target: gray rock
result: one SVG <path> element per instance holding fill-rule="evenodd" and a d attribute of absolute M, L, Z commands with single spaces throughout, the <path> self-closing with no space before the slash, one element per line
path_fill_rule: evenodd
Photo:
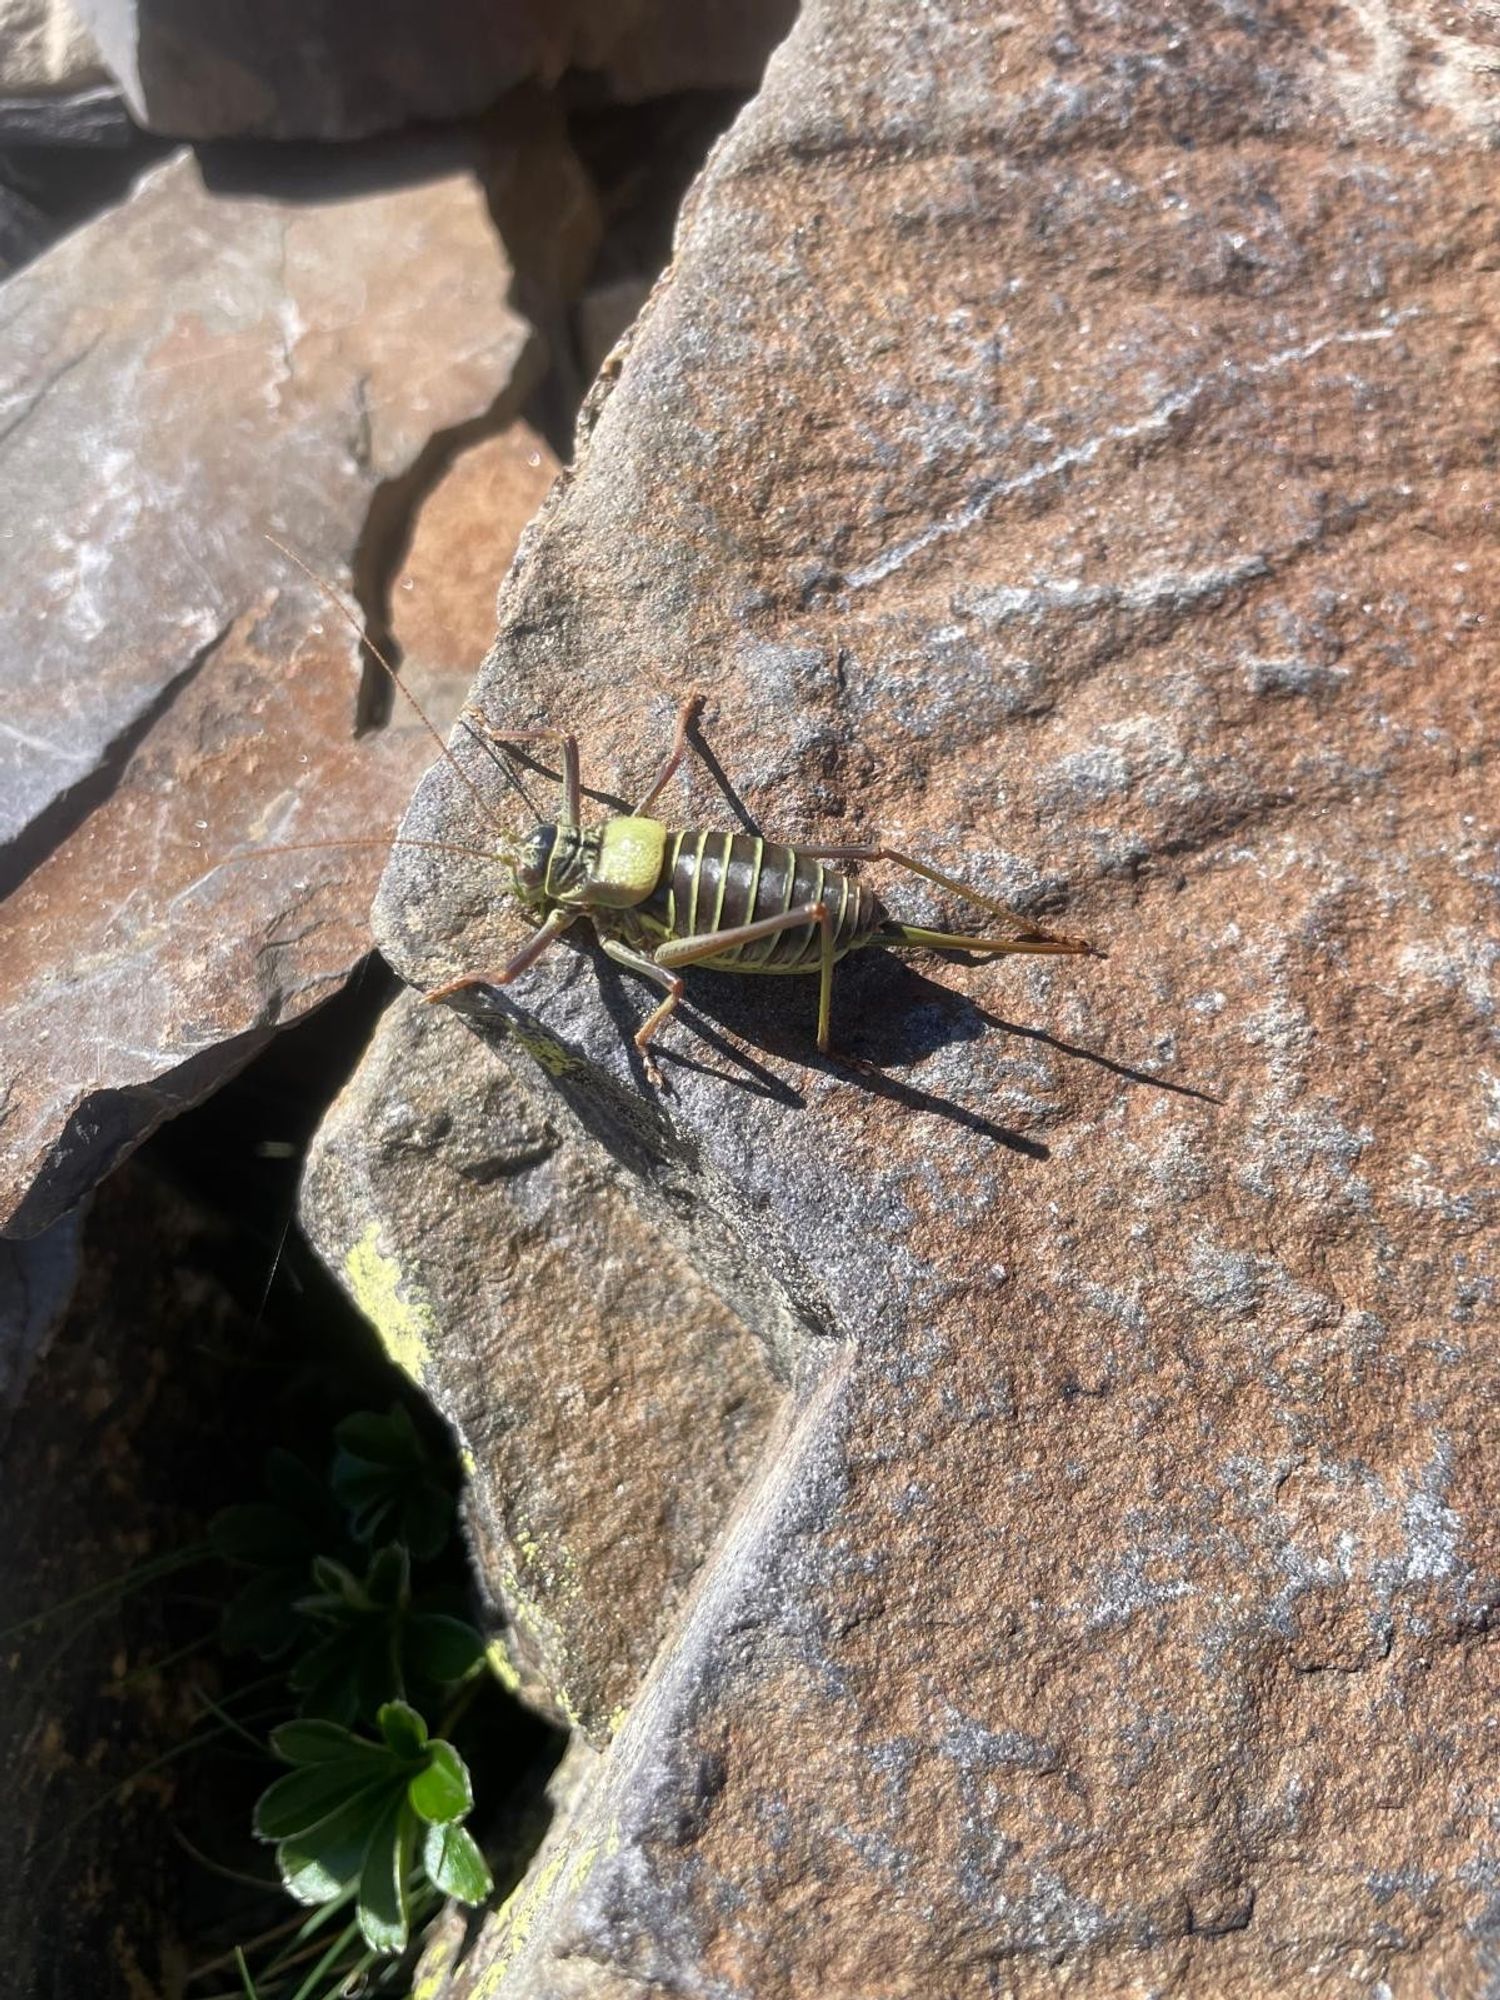
<path fill-rule="evenodd" d="M 578 1119 L 654 1212 L 690 1184 L 702 1237 L 727 1231 L 789 1317 L 788 1406 L 602 1759 L 566 1844 L 445 1980 L 445 1995 L 608 1994 L 978 2000 L 979 1996 L 1480 1991 L 1493 1960 L 1493 1702 L 1481 1665 L 1497 1574 L 1494 878 L 1500 686 L 1492 669 L 1495 29 L 1419 8 L 1027 8 L 819 0 L 689 198 L 673 264 L 589 405 L 577 466 L 527 540 L 476 699 L 496 727 L 577 726 L 597 792 L 639 794 L 687 692 L 710 695 L 704 734 L 748 813 L 781 835 L 882 833 L 1108 946 L 1108 964 L 855 961 L 835 990 L 835 1061 L 815 1056 L 808 986 L 694 975 L 653 1095 L 627 1039 L 657 994 L 566 942 L 494 1006 L 538 1052 L 523 1080 L 534 1120 Z M 525 931 L 489 865 L 403 848 L 378 906 L 384 948 L 417 986 L 502 964 Z M 407 833 L 457 841 L 477 823 L 473 797 L 441 766 L 417 795 Z M 733 825 L 735 812 L 697 759 L 661 809 L 679 825 Z M 434 1302 L 428 1346 L 470 1350 L 470 1300 Z M 616 1575 L 607 1555 L 577 1578 L 583 1609 L 607 1617 Z M 898 910 L 937 908 L 920 882 L 879 870 Z M 621 1482 L 661 1491 L 663 1453 L 621 1463 Z M 442 1177 L 411 1216 L 437 1226 Z M 467 1268 L 479 1301 L 505 1267 Z"/>
<path fill-rule="evenodd" d="M 90 89 L 104 80 L 98 50 L 69 0 L 0 0 L 0 96 L 63 97 Z"/>
<path fill-rule="evenodd" d="M 467 154 L 432 147 L 405 149 L 382 186 L 376 155 L 352 156 L 309 187 L 301 163 L 287 164 L 280 193 L 212 189 L 188 156 L 155 171 L 126 206 L 60 244 L 7 286 L 0 529 L 8 585 L 0 611 L 0 862 L 10 894 L 0 907 L 0 1224 L 24 1235 L 47 1227 L 151 1127 L 247 1061 L 274 1028 L 333 992 L 369 948 L 367 906 L 389 828 L 434 745 L 407 712 L 372 730 L 355 636 L 312 584 L 265 541 L 273 533 L 325 578 L 379 592 L 379 562 L 454 444 L 503 424 L 536 374 L 533 336 L 506 301 L 512 273 Z M 413 676 L 439 718 L 452 717 L 469 663 L 446 658 Z M 486 605 L 526 515 L 489 519 L 492 571 L 474 585 Z"/>
<path fill-rule="evenodd" d="M 53 234 L 46 214 L 23 194 L 0 182 L 0 278 L 19 269 L 40 253 Z"/>
<path fill-rule="evenodd" d="M 16 96 L 0 93 L 0 148 L 67 147 L 127 148 L 139 135 L 118 90 L 102 85 L 79 91 L 53 95 Z"/>
<path fill-rule="evenodd" d="M 41 1235 L 26 1242 L 0 1241 L 0 1442 L 26 1387 L 33 1363 L 44 1350 L 67 1310 L 78 1277 L 83 1209 L 60 1220 Z"/>
<path fill-rule="evenodd" d="M 325 1121 L 307 1167 L 300 1212 L 309 1236 L 403 1365 L 453 1425 L 471 1473 L 468 1522 L 482 1574 L 504 1615 L 504 1669 L 534 1704 L 603 1743 L 631 1702 L 766 1439 L 785 1393 L 768 1348 L 697 1274 L 684 1248 L 723 1253 L 722 1233 L 691 1228 L 692 1186 L 650 1191 L 593 1143 L 564 1105 L 539 1107 L 517 1084 L 503 1045 L 479 1041 L 460 1020 L 409 995 L 389 1011 L 360 1071 Z M 588 1584 L 607 1568 L 613 1584 L 604 1600 Z"/>

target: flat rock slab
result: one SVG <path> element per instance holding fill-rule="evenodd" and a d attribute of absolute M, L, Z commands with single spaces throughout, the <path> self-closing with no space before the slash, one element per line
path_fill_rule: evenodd
<path fill-rule="evenodd" d="M 0 1224 L 25 1235 L 48 1225 L 164 1115 L 206 1093 L 274 1029 L 333 992 L 369 947 L 368 906 L 386 832 L 435 747 L 413 715 L 392 710 L 389 726 L 356 733 L 364 709 L 355 635 L 310 582 L 265 541 L 273 533 L 333 584 L 368 583 L 376 530 L 389 536 L 440 471 L 446 442 L 498 426 L 535 376 L 532 333 L 506 302 L 511 271 L 476 176 L 453 147 L 403 153 L 398 184 L 380 184 L 372 155 L 355 156 L 313 188 L 287 166 L 280 194 L 213 191 L 187 156 L 153 173 L 128 205 L 63 243 L 5 288 L 8 422 L 0 496 L 8 587 L 0 617 L 0 788 L 12 892 L 0 908 Z M 496 582 L 553 469 L 529 431 L 504 451 L 538 456 L 538 470 L 513 479 L 483 523 L 492 566 L 467 627 L 487 617 Z M 440 717 L 450 719 L 473 661 L 441 646 L 430 660 L 414 650 L 413 677 Z M 289 842 L 299 850 L 223 867 L 226 858 Z M 297 844 L 353 839 L 370 845 L 307 853 Z"/>
<path fill-rule="evenodd" d="M 381 191 L 370 183 L 372 157 L 314 187 L 284 175 L 282 194 L 216 195 L 188 155 L 153 172 L 130 202 L 73 236 L 5 288 L 6 356 L 0 390 L 0 527 L 9 584 L 0 618 L 5 714 L 0 733 L 0 846 L 11 843 L 89 774 L 275 583 L 265 533 L 276 532 L 313 566 L 346 567 L 378 484 L 406 476 L 437 434 L 484 414 L 509 384 L 530 332 L 504 303 L 510 270 L 486 215 L 482 190 L 451 149 L 405 166 L 389 155 L 384 167 L 417 182 Z"/>
<path fill-rule="evenodd" d="M 685 693 L 709 693 L 703 733 L 747 814 L 782 836 L 883 834 L 1108 947 L 1107 963 L 851 962 L 835 989 L 835 1061 L 815 1057 L 811 985 L 693 976 L 653 1095 L 627 1041 L 657 994 L 566 943 L 496 1002 L 537 1120 L 574 1117 L 654 1206 L 688 1185 L 801 1327 L 784 1416 L 600 1765 L 570 1836 L 442 1990 L 906 2000 L 1015 1994 L 1476 1992 L 1493 1960 L 1495 1451 L 1497 575 L 1496 34 L 1419 7 L 991 9 L 817 0 L 688 202 L 675 264 L 592 402 L 580 457 L 513 569 L 477 702 L 498 727 L 578 726 L 590 783 L 618 798 L 643 789 Z M 524 932 L 485 863 L 405 849 L 386 877 L 377 921 L 387 954 L 417 986 L 503 963 Z M 489 1248 L 430 1325 L 431 1348 L 470 1353 L 495 1310 Z M 469 793 L 440 766 L 406 822 L 411 836 L 462 841 L 482 822 Z M 586 1407 L 580 1358 L 538 1339 L 532 1365 L 576 1411 L 578 1458 L 609 1426 Z M 697 758 L 663 811 L 685 826 L 736 820 Z M 771 1337 L 769 1308 L 698 1265 L 744 1322 Z M 607 1555 L 577 1585 L 601 1619 L 617 1585 Z M 924 884 L 880 871 L 894 908 L 935 911 Z"/>

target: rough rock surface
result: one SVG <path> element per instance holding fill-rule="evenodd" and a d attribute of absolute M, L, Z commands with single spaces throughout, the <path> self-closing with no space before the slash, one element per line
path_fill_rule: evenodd
<path fill-rule="evenodd" d="M 240 1065 L 274 1028 L 331 993 L 368 949 L 368 900 L 383 857 L 379 845 L 218 864 L 266 844 L 371 839 L 390 828 L 434 745 L 408 713 L 356 735 L 370 701 L 350 628 L 264 538 L 272 532 L 334 584 L 377 588 L 380 554 L 459 441 L 501 424 L 534 375 L 531 329 L 505 302 L 511 272 L 477 180 L 451 148 L 406 152 L 401 184 L 380 185 L 372 155 L 350 157 L 342 183 L 325 164 L 316 195 L 288 163 L 278 193 L 206 189 L 188 157 L 155 171 L 128 206 L 63 243 L 8 286 L 1 509 L 8 588 L 0 615 L 0 793 L 8 899 L 0 907 L 0 1222 L 30 1234 L 60 1214 L 154 1124 Z M 481 494 L 490 566 L 469 626 L 486 617 L 496 581 L 545 478 Z M 439 715 L 449 718 L 472 664 L 449 653 L 413 675 Z M 420 563 L 445 561 L 443 550 L 419 538 Z M 406 566 L 416 596 L 434 587 Z"/>
<path fill-rule="evenodd" d="M 104 73 L 96 46 L 68 0 L 0 0 L 0 96 L 76 93 L 102 81 Z"/>
<path fill-rule="evenodd" d="M 496 583 L 515 548 L 519 530 L 539 510 L 559 469 L 552 451 L 528 424 L 517 421 L 462 453 L 423 502 L 391 594 L 390 621 L 404 675 L 417 688 L 436 675 L 443 680 L 471 671 L 493 640 Z"/>
<path fill-rule="evenodd" d="M 82 11 L 140 120 L 151 130 L 192 139 L 237 136 L 347 138 L 420 120 L 461 117 L 488 108 L 511 87 L 533 77 L 550 82 L 569 66 L 599 71 L 622 96 L 644 97 L 693 88 L 755 85 L 769 53 L 791 24 L 796 0 L 531 0 L 507 0 L 477 9 L 470 0 L 386 0 L 373 12 L 334 0 L 277 0 L 248 11 L 234 0 L 79 0 Z"/>
<path fill-rule="evenodd" d="M 700 1278 L 661 1225 L 662 1199 L 642 1201 L 630 1179 L 560 1111 L 548 1118 L 516 1086 L 504 1053 L 481 1044 L 453 1014 L 408 996 L 390 1010 L 357 1076 L 323 1124 L 305 1179 L 301 1215 L 309 1235 L 380 1330 L 392 1355 L 432 1396 L 453 1425 L 473 1469 L 468 1520 L 482 1575 L 493 1583 L 509 1624 L 501 1639 L 519 1685 L 538 1704 L 604 1742 L 632 1698 L 729 1506 L 762 1453 L 782 1395 L 761 1342 Z M 436 1332 L 456 1325 L 473 1337 L 463 1352 Z M 608 1573 L 607 1598 L 589 1587 Z"/>
<path fill-rule="evenodd" d="M 497 725 L 578 724 L 592 780 L 628 794 L 653 768 L 678 698 L 707 690 L 706 737 L 750 813 L 781 834 L 882 832 L 1107 945 L 1107 963 L 895 964 L 877 953 L 840 974 L 833 1062 L 815 1058 L 810 986 L 701 977 L 662 1045 L 668 1088 L 653 1098 L 625 1038 L 656 995 L 564 944 L 509 994 L 547 1029 L 516 1062 L 537 1122 L 576 1117 L 655 1208 L 686 1187 L 802 1322 L 783 1417 L 596 1773 L 569 1837 L 445 1985 L 445 1992 L 917 2000 L 1001 1994 L 1476 1994 L 1495 1976 L 1496 1458 L 1496 674 L 1496 29 L 1423 5 L 988 8 L 817 0 L 688 204 L 675 265 L 589 409 L 579 466 L 523 546 L 477 701 Z M 403 849 L 381 892 L 384 948 L 417 985 L 499 963 L 523 932 L 483 864 Z M 432 1364 L 491 1338 L 505 1252 L 433 1303 Z M 609 1449 L 577 1351 L 539 1340 L 527 1357 L 550 1404 L 578 1409 L 571 1450 Z M 438 766 L 407 821 L 413 836 L 472 835 L 473 800 Z M 667 809 L 684 824 L 735 820 L 698 762 Z M 768 1309 L 708 1259 L 698 1266 L 746 1325 L 766 1330 Z M 607 1617 L 617 1581 L 608 1558 L 576 1579 L 584 1605 Z M 900 909 L 933 908 L 922 885 L 880 873 Z M 398 1271 L 423 1245 L 382 1238 Z"/>

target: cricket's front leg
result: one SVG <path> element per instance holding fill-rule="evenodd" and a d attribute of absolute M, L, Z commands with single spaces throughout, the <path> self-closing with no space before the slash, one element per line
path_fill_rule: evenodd
<path fill-rule="evenodd" d="M 640 802 L 634 807 L 632 817 L 643 817 L 664 790 L 682 763 L 687 747 L 689 734 L 701 713 L 705 698 L 700 694 L 693 694 L 679 706 L 673 743 L 651 786 Z"/>
<path fill-rule="evenodd" d="M 562 758 L 562 801 L 561 824 L 576 826 L 581 823 L 581 788 L 580 759 L 577 738 L 570 733 L 551 729 L 539 729 L 500 731 L 494 729 L 480 716 L 466 712 L 462 719 L 463 725 L 482 741 L 501 747 L 508 744 L 553 742 L 560 746 Z"/>
<path fill-rule="evenodd" d="M 552 911 L 524 947 L 500 969 L 463 975 L 427 992 L 424 998 L 430 1004 L 449 998 L 457 992 L 477 986 L 506 986 L 531 968 L 556 939 L 576 920 L 576 912 L 558 909 Z"/>

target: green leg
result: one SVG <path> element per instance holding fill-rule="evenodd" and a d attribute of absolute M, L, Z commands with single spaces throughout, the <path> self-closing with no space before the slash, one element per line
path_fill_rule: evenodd
<path fill-rule="evenodd" d="M 969 939 L 953 934 L 923 933 L 925 939 L 943 938 L 942 948 L 968 948 L 994 950 L 1039 950 L 1077 954 L 1092 953 L 1095 948 L 1086 941 L 1050 932 L 1035 921 L 946 874 L 898 850 L 876 844 L 805 846 L 798 842 L 798 852 L 812 859 L 843 861 L 888 861 L 940 886 L 1016 927 L 1021 939 L 1009 941 Z M 887 938 L 890 943 L 919 942 L 914 934 L 907 938 Z M 892 929 L 914 933 L 917 927 L 895 925 Z"/>
<path fill-rule="evenodd" d="M 782 914 L 717 932 L 698 934 L 662 944 L 654 955 L 657 966 L 670 969 L 713 958 L 734 949 L 810 923 L 818 923 L 821 933 L 818 1045 L 820 1052 L 829 1054 L 829 1031 L 832 975 L 834 963 L 833 929 L 828 906 L 821 901 L 795 906 Z M 671 1008 L 657 1010 L 662 1019 Z M 654 1033 L 653 1023 L 646 1025 Z"/>

